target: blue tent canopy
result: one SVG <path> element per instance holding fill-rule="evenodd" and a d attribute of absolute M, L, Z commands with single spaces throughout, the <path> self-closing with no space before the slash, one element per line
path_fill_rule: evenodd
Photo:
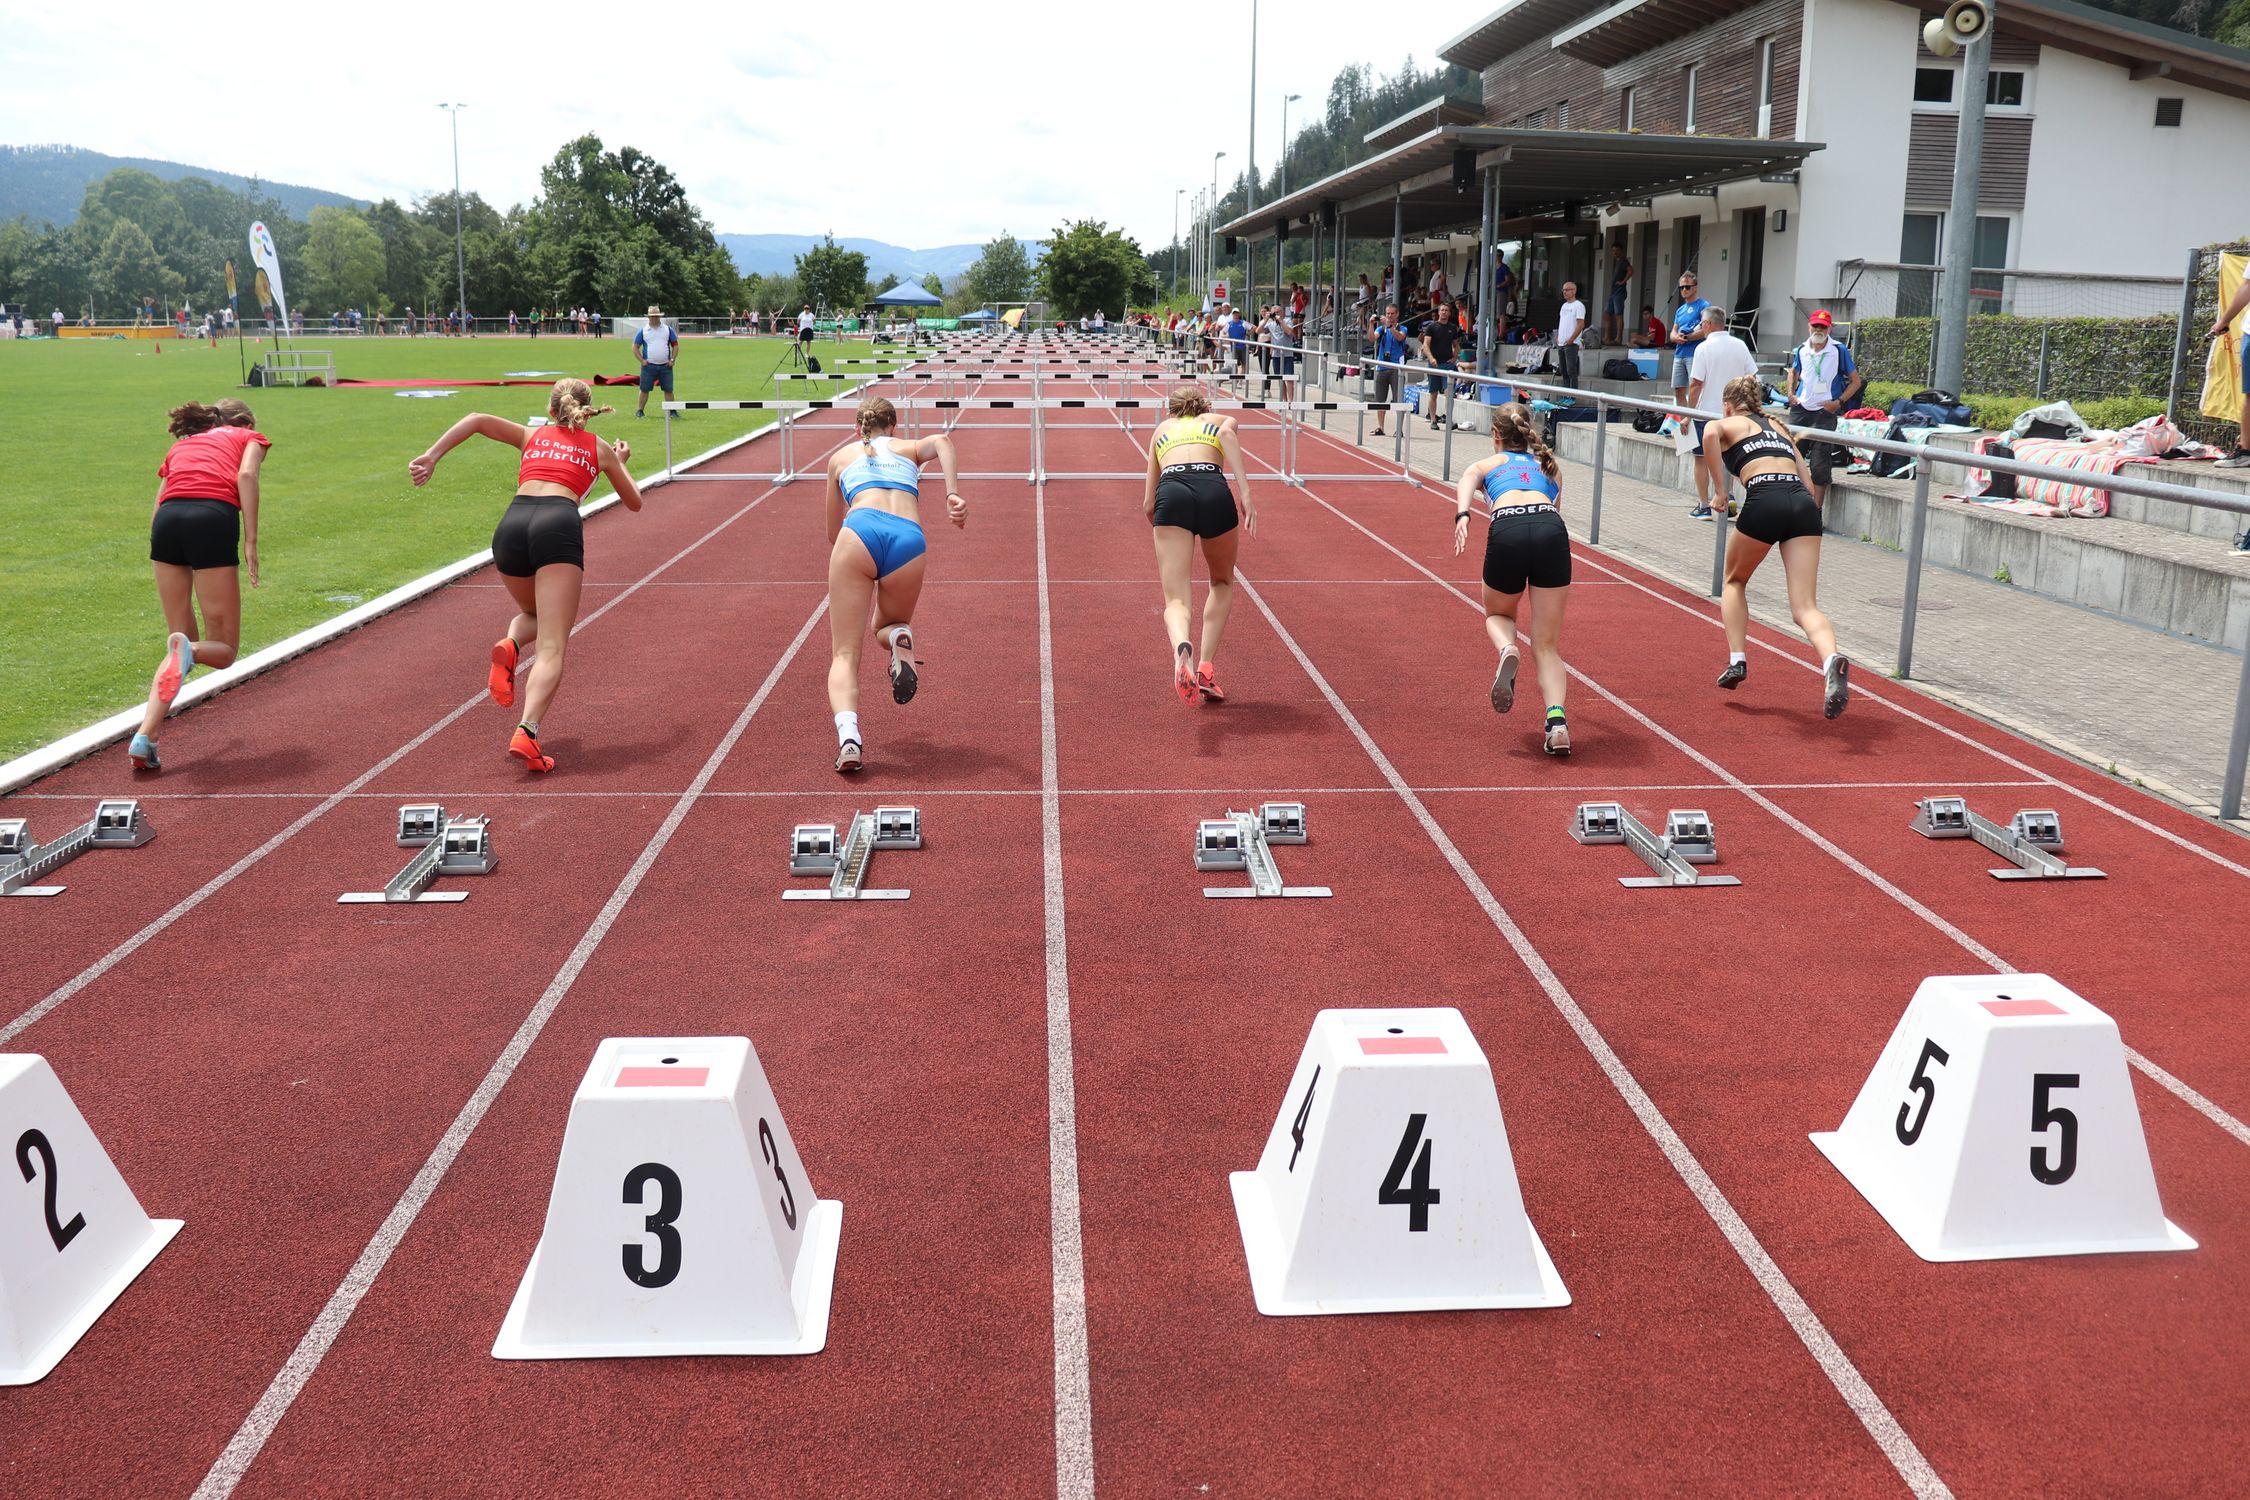
<path fill-rule="evenodd" d="M 909 281 L 871 299 L 871 305 L 888 307 L 909 306 L 942 306 L 942 299 L 929 293 L 926 288 Z"/>
<path fill-rule="evenodd" d="M 997 320 L 997 315 L 989 309 L 979 309 L 963 315 L 960 321 L 965 322 L 987 322 Z"/>

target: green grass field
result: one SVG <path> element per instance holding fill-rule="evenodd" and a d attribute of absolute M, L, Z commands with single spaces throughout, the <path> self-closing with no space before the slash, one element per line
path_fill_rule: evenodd
<path fill-rule="evenodd" d="M 0 556 L 0 760 L 143 701 L 165 635 L 147 558 L 148 517 L 168 439 L 165 413 L 183 400 L 244 396 L 273 445 L 264 468 L 260 534 L 261 588 L 245 592 L 244 651 L 256 650 L 485 546 L 512 491 L 515 454 L 476 440 L 449 456 L 428 489 L 413 490 L 405 466 L 456 418 L 478 409 L 520 421 L 544 411 L 545 391 L 531 387 L 469 387 L 446 399 L 405 398 L 389 389 L 241 389 L 236 346 L 173 342 L 45 340 L 0 342 L 0 502 L 7 544 Z M 307 339 L 296 348 L 331 349 L 343 379 L 497 378 L 512 370 L 621 375 L 637 369 L 629 343 L 611 338 Z M 679 399 L 756 399 L 771 394 L 781 340 L 692 339 L 683 344 L 677 386 Z M 633 419 L 636 389 L 612 386 L 596 393 L 619 410 L 593 424 L 603 437 L 631 439 L 637 477 L 664 466 L 663 421 Z M 675 453 L 682 459 L 765 424 L 772 413 L 692 413 L 674 428 Z M 822 360 L 869 353 L 867 344 L 813 346 Z M 791 397 L 833 388 L 791 383 Z"/>

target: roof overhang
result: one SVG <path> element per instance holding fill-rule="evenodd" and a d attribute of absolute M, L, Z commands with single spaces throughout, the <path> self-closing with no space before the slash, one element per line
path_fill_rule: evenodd
<path fill-rule="evenodd" d="M 1257 242 L 1316 226 L 1328 204 L 1345 216 L 1381 209 L 1381 230 L 1388 233 L 1395 203 L 1402 232 L 1414 234 L 1474 224 L 1482 211 L 1477 188 L 1457 192 L 1452 178 L 1455 151 L 1472 151 L 1478 168 L 1498 168 L 1501 220 L 1511 222 L 1562 216 L 1577 206 L 1643 198 L 1796 170 L 1821 144 L 1778 140 L 1446 126 L 1434 129 L 1222 225 L 1221 233 Z"/>
<path fill-rule="evenodd" d="M 1557 27 L 1576 21 L 1586 9 L 1586 0 L 1511 0 L 1438 49 L 1439 59 L 1479 72 L 1507 55 L 1544 38 Z"/>
<path fill-rule="evenodd" d="M 1474 125 L 1482 119 L 1481 109 L 1440 97 L 1431 100 L 1367 132 L 1363 137 L 1363 143 L 1383 149 L 1414 138 L 1432 129 L 1449 125 Z"/>
<path fill-rule="evenodd" d="M 2135 79 L 2159 78 L 2237 98 L 2250 99 L 2250 52 L 2167 28 L 2098 10 L 2071 0 L 2012 0 L 1999 10 L 1999 26 L 2013 37 L 2027 38 L 2123 68 Z M 1921 0 L 1898 0 L 1918 12 L 1927 8 Z"/>
<path fill-rule="evenodd" d="M 1707 26 L 1741 9 L 1743 0 L 1619 0 L 1553 35 L 1550 48 L 1596 66 L 1608 68 Z"/>

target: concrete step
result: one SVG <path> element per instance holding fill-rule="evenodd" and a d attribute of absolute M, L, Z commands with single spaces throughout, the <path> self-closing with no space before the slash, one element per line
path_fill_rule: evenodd
<path fill-rule="evenodd" d="M 1988 579 L 2005 572 L 2012 586 L 2239 651 L 2250 647 L 2250 554 L 2235 553 L 2222 537 L 2147 520 L 2030 517 L 1967 502 L 1932 499 L 1925 539 L 1926 563 Z M 1824 517 L 1828 532 L 1896 549 L 1905 547 L 1911 518 L 1913 481 L 1838 474 L 1831 486 Z M 1691 472 L 1668 438 L 1637 433 L 1624 423 L 1610 423 L 1605 459 L 1612 471 L 1691 494 Z M 1594 424 L 1564 424 L 1557 429 L 1557 450 L 1565 459 L 1592 462 Z M 2172 502 L 2145 502 L 2180 512 L 2227 516 Z M 2166 463 L 2146 467 L 2173 471 L 2197 466 Z M 2211 474 L 2204 463 L 2205 479 L 2226 479 L 2232 470 Z"/>

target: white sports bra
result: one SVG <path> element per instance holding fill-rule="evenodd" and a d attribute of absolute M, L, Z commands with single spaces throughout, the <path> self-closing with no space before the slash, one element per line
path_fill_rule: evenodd
<path fill-rule="evenodd" d="M 872 446 L 873 452 L 862 451 L 842 472 L 838 481 L 848 505 L 862 491 L 873 488 L 899 491 L 919 497 L 919 463 L 892 451 L 890 437 L 878 437 L 867 440 Z"/>

